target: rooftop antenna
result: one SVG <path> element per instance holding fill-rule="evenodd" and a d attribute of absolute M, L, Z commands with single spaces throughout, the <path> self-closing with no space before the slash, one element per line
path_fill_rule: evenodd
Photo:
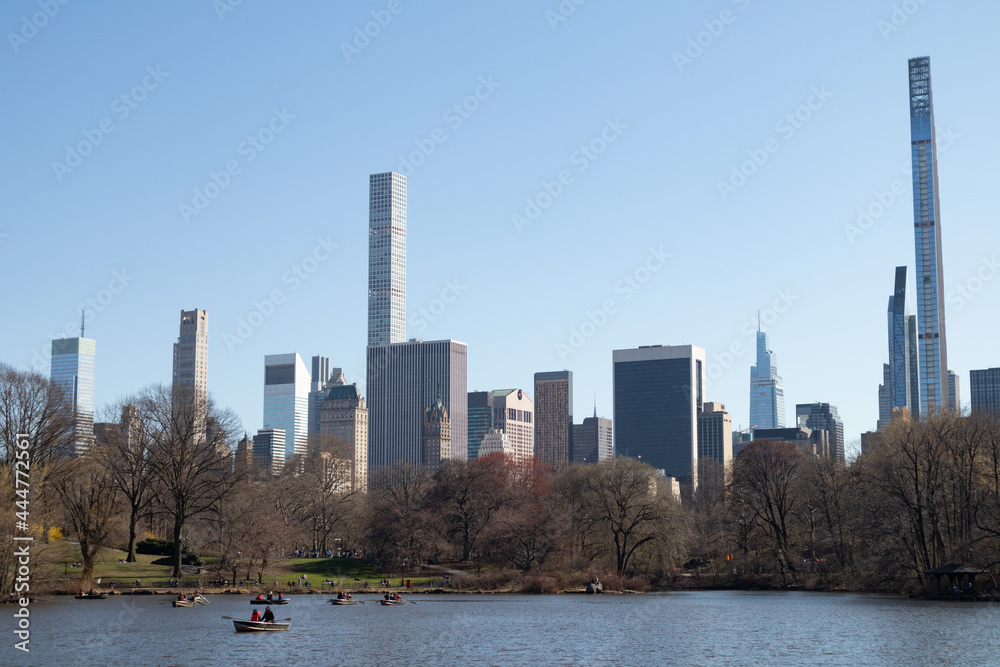
<path fill-rule="evenodd" d="M 760 312 L 758 309 L 758 332 L 760 332 L 761 328 L 761 321 Z"/>
<path fill-rule="evenodd" d="M 594 413 L 593 415 L 596 420 L 597 417 L 596 398 L 596 391 L 595 389 L 594 400 Z"/>
<path fill-rule="evenodd" d="M 80 326 L 81 335 L 80 333 L 81 338 L 85 338 L 85 310 L 81 310 L 81 328 Z"/>

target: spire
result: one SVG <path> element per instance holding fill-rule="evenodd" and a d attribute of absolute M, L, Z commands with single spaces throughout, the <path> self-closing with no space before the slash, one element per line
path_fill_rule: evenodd
<path fill-rule="evenodd" d="M 761 321 L 760 312 L 758 309 L 758 332 L 762 331 L 761 330 Z"/>
<path fill-rule="evenodd" d="M 81 310 L 81 318 L 80 337 L 83 338 L 85 337 L 85 310 Z"/>
<path fill-rule="evenodd" d="M 594 411 L 593 416 L 596 420 L 597 416 L 596 397 L 596 391 L 595 389 L 594 400 Z"/>

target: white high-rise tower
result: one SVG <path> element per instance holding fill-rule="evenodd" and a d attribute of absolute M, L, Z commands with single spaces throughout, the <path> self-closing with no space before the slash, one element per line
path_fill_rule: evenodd
<path fill-rule="evenodd" d="M 368 346 L 402 342 L 406 340 L 405 324 L 406 290 L 406 177 L 393 172 L 370 175 L 369 223 Z"/>

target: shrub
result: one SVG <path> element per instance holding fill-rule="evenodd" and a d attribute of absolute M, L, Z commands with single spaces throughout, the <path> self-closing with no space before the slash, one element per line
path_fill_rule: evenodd
<path fill-rule="evenodd" d="M 168 540 L 153 538 L 148 538 L 136 544 L 136 552 L 139 554 L 165 556 L 173 555 L 174 543 L 172 540 Z M 187 545 L 182 545 L 182 554 L 186 554 L 189 550 Z"/>
<path fill-rule="evenodd" d="M 522 587 L 522 592 L 529 593 L 552 594 L 561 592 L 565 587 L 565 582 L 559 578 L 551 575 L 532 574 L 524 576 Z"/>
<path fill-rule="evenodd" d="M 624 580 L 623 585 L 626 590 L 632 590 L 640 592 L 647 592 L 651 587 L 649 580 L 643 577 L 630 577 Z"/>

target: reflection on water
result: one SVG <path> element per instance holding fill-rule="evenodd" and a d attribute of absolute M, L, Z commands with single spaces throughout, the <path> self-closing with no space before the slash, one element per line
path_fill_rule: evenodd
<path fill-rule="evenodd" d="M 381 607 L 376 596 L 354 596 L 366 604 L 336 607 L 327 603 L 328 595 L 294 596 L 290 604 L 273 608 L 277 618 L 292 617 L 290 631 L 265 635 L 236 634 L 229 616 L 248 619 L 252 608 L 244 596 L 212 596 L 207 607 L 173 608 L 166 596 L 116 596 L 100 602 L 51 597 L 31 605 L 31 654 L 6 649 L 0 664 L 241 665 L 282 663 L 292 665 L 510 664 L 691 665 L 726 664 L 765 665 L 943 664 L 1000 665 L 1000 606 L 985 603 L 933 602 L 849 594 L 723 592 L 692 592 L 638 595 L 488 596 L 410 596 L 413 603 L 398 607 Z"/>

